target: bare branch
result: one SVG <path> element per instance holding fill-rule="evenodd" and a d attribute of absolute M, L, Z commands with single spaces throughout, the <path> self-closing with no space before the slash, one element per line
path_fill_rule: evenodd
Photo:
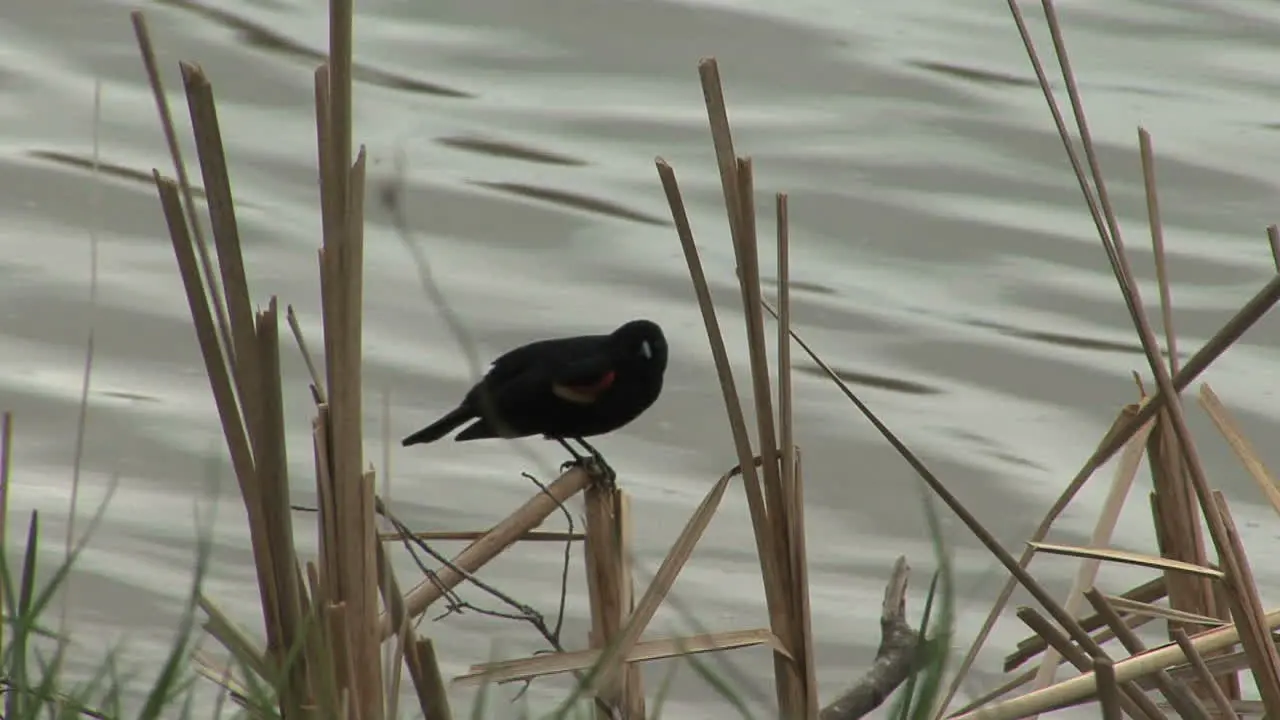
<path fill-rule="evenodd" d="M 905 557 L 899 556 L 886 589 L 881 620 L 881 642 L 872 666 L 861 679 L 822 710 L 819 716 L 819 720 L 853 720 L 863 717 L 881 705 L 913 671 L 921 640 L 920 634 L 905 620 L 905 598 L 910 570 Z"/>

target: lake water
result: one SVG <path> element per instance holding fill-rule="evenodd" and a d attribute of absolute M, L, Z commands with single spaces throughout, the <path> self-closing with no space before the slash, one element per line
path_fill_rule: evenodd
<path fill-rule="evenodd" d="M 699 57 L 718 57 L 738 152 L 754 157 L 762 239 L 773 236 L 772 193 L 790 193 L 795 326 L 1014 553 L 1135 391 L 1129 372 L 1146 364 L 1005 2 L 958 2 L 469 0 L 465 2 L 358 1 L 356 61 L 373 71 L 355 86 L 355 140 L 369 151 L 365 300 L 366 457 L 382 469 L 384 396 L 395 440 L 431 420 L 464 392 L 472 371 L 441 313 L 425 297 L 411 255 L 377 196 L 399 182 L 417 242 L 483 358 L 537 337 L 605 331 L 636 315 L 660 321 L 672 346 L 665 396 L 636 424 L 600 442 L 634 498 L 641 583 L 646 581 L 711 483 L 736 460 L 702 323 L 652 159 L 660 155 L 676 167 L 743 388 L 748 363 L 720 189 L 697 72 Z M 72 584 L 71 621 L 90 657 L 123 640 L 125 663 L 151 663 L 164 651 L 188 590 L 197 533 L 195 506 L 218 494 L 209 596 L 249 628 L 260 625 L 243 515 L 149 171 L 172 172 L 123 2 L 11 2 L 0 16 L 0 406 L 17 416 L 10 538 L 21 537 L 29 510 L 42 511 L 46 567 L 62 557 L 87 330 L 97 331 L 82 469 L 80 528 L 116 473 L 120 486 Z M 1135 128 L 1141 123 L 1153 134 L 1181 349 L 1192 353 L 1275 272 L 1262 229 L 1275 221 L 1277 50 L 1280 9 L 1261 0 L 1191 3 L 1073 0 L 1058 7 L 1102 161 L 1153 319 L 1158 318 Z M 316 0 L 165 0 L 144 5 L 194 177 L 198 179 L 176 64 L 198 61 L 214 82 L 254 300 L 293 304 L 314 348 L 321 342 L 315 253 L 319 243 L 312 72 L 327 44 L 327 5 Z M 904 553 L 914 566 L 910 612 L 919 612 L 933 563 L 914 474 L 805 358 L 796 360 L 796 436 L 805 449 L 813 611 L 821 694 L 827 700 L 869 664 L 879 640 L 879 601 L 894 557 Z M 533 442 L 390 447 L 394 506 L 415 529 L 483 529 L 535 491 L 520 471 L 549 475 L 562 458 L 556 444 Z M 691 613 L 706 629 L 746 629 L 767 624 L 744 498 L 733 490 L 649 634 L 689 633 Z M 1280 430 L 1274 383 L 1278 321 L 1269 316 L 1204 375 L 1262 449 Z M 1256 559 L 1278 538 L 1274 514 L 1188 394 L 1188 407 L 1212 483 L 1224 490 Z M 525 654 L 543 647 L 529 628 L 473 613 L 426 624 L 450 677 L 494 654 Z M 960 592 L 956 658 L 964 654 L 1005 574 L 950 514 L 945 517 Z M 527 543 L 485 569 L 486 578 L 551 615 L 559 597 L 560 547 Z M 312 497 L 307 375 L 282 323 L 288 439 L 298 502 Z M 748 649 L 713 660 L 761 708 L 770 692 L 768 652 Z M 1053 540 L 1085 543 L 1113 471 L 1106 467 L 1064 516 Z M 1145 468 L 1114 538 L 1116 546 L 1153 553 Z M 718 717 L 725 706 L 687 667 L 680 671 L 669 717 Z M 1027 633 L 1010 612 L 994 633 L 965 692 L 996 684 L 1002 655 Z M 564 641 L 582 647 L 588 625 L 581 566 L 574 560 Z M 1076 562 L 1046 557 L 1035 571 L 1061 597 Z M 1151 574 L 1107 567 L 1099 585 L 1118 594 Z M 92 177 L 94 81 L 101 80 L 100 180 Z M 1274 605 L 1280 570 L 1254 559 L 1265 603 Z M 562 696 L 564 682 L 538 681 L 526 698 L 539 708 Z M 1038 3 L 1025 6 L 1044 56 L 1052 54 Z M 98 303 L 88 302 L 92 233 L 98 237 Z M 773 242 L 762 240 L 764 273 L 773 273 Z M 473 693 L 457 691 L 454 712 L 464 717 Z M 403 556 L 396 565 L 406 586 L 415 568 Z M 651 692 L 662 679 L 661 665 L 646 671 Z M 299 534 L 310 542 L 314 525 L 300 517 Z"/>

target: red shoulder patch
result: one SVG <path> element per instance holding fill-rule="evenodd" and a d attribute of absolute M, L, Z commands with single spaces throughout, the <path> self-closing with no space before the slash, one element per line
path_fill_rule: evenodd
<path fill-rule="evenodd" d="M 587 394 L 595 395 L 605 391 L 615 382 L 615 371 L 609 371 L 602 376 L 599 380 L 592 384 L 570 386 L 573 390 Z"/>

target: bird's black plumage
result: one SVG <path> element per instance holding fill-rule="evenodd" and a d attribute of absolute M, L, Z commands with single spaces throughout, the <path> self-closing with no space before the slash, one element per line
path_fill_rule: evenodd
<path fill-rule="evenodd" d="M 667 343 L 660 327 L 652 321 L 640 319 L 628 322 L 607 335 L 591 335 L 537 341 L 511 350 L 496 359 L 485 376 L 468 392 L 459 406 L 428 426 L 404 438 L 403 446 L 434 442 L 468 422 L 472 423 L 454 437 L 458 441 L 491 438 L 512 438 L 539 435 L 559 441 L 578 459 L 582 459 L 563 441 L 576 438 L 600 460 L 599 454 L 581 438 L 604 434 L 623 427 L 647 410 L 660 395 L 668 357 Z"/>

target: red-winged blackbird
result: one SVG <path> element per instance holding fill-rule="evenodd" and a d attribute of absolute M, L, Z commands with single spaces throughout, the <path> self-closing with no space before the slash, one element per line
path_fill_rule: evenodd
<path fill-rule="evenodd" d="M 485 376 L 467 394 L 457 408 L 401 441 L 403 446 L 434 442 L 472 419 L 472 423 L 455 436 L 456 441 L 491 438 L 512 438 L 539 435 L 558 441 L 575 459 L 564 465 L 583 464 L 585 459 L 565 440 L 578 440 L 612 481 L 613 473 L 600 453 L 582 438 L 608 433 L 627 425 L 651 406 L 659 396 L 669 355 L 662 328 L 652 321 L 641 319 L 626 323 L 608 335 L 592 335 L 538 341 L 513 349 L 496 359 Z"/>

